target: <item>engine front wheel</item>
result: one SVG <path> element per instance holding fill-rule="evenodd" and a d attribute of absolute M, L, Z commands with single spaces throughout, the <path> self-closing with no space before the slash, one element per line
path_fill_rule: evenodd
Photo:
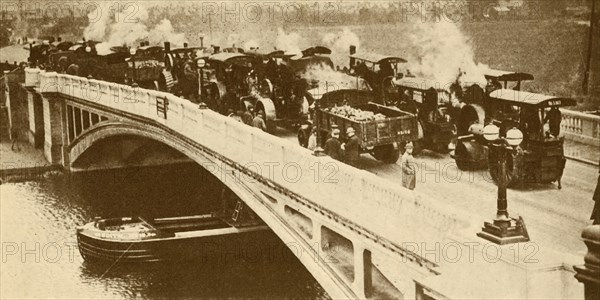
<path fill-rule="evenodd" d="M 265 122 L 267 128 L 266 129 L 267 132 L 271 134 L 274 134 L 276 131 L 277 126 L 275 122 L 267 119 L 267 116 L 265 111 L 264 108 L 260 109 L 259 107 L 259 110 L 262 110 L 262 117 Z"/>

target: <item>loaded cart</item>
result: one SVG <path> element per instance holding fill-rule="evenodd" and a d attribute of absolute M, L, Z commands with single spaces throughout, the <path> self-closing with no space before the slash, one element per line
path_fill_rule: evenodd
<path fill-rule="evenodd" d="M 325 93 L 318 102 L 314 114 L 314 122 L 320 134 L 322 144 L 330 134 L 332 128 L 337 127 L 342 131 L 341 139 L 347 138 L 344 135 L 348 127 L 354 128 L 356 135 L 359 139 L 362 153 L 370 153 L 378 160 L 388 163 L 394 163 L 398 160 L 401 149 L 406 142 L 416 140 L 418 136 L 417 121 L 416 115 L 377 103 L 376 93 L 372 91 L 351 89 L 344 89 Z M 298 136 L 300 144 L 305 145 L 313 125 L 301 126 Z"/>

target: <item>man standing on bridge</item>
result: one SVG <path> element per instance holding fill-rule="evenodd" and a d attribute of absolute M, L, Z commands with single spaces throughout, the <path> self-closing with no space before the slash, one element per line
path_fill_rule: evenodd
<path fill-rule="evenodd" d="M 547 121 L 549 125 L 549 132 L 553 137 L 558 138 L 558 137 L 560 133 L 560 129 L 561 117 L 562 119 L 561 113 L 557 106 L 553 106 L 547 114 L 544 120 L 544 125 Z"/>
<path fill-rule="evenodd" d="M 348 127 L 346 131 L 347 138 L 348 138 L 347 142 L 341 145 L 342 150 L 344 150 L 345 158 L 345 162 L 353 167 L 357 167 L 357 163 L 359 158 L 360 152 L 360 145 L 358 137 L 355 135 L 355 131 L 352 127 Z"/>
<path fill-rule="evenodd" d="M 252 126 L 254 117 L 253 114 L 253 107 L 249 107 L 243 112 L 242 117 L 242 122 L 247 125 Z"/>
<path fill-rule="evenodd" d="M 324 150 L 327 155 L 334 159 L 339 161 L 342 159 L 342 155 L 341 144 L 339 140 L 339 138 L 340 130 L 336 128 L 332 130 L 332 132 L 331 136 L 325 143 L 325 145 Z"/>
<path fill-rule="evenodd" d="M 260 109 L 252 121 L 252 125 L 257 128 L 261 129 L 261 130 L 266 132 L 267 130 L 266 124 L 263 118 L 263 113 L 265 113 L 261 110 Z"/>
<path fill-rule="evenodd" d="M 416 163 L 412 154 L 413 150 L 413 146 L 412 142 L 408 142 L 405 147 L 405 151 L 401 158 L 402 174 L 402 186 L 411 190 L 414 190 L 416 183 Z"/>
<path fill-rule="evenodd" d="M 592 213 L 591 218 L 593 221 L 593 225 L 597 225 L 600 224 L 600 171 L 599 169 L 599 173 L 597 185 L 593 196 L 593 199 L 595 202 Z"/>

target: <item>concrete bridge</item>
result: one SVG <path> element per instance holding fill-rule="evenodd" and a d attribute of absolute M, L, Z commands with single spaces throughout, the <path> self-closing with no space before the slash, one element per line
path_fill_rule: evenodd
<path fill-rule="evenodd" d="M 72 172 L 87 169 L 99 160 L 111 157 L 112 163 L 134 160 L 150 148 L 170 158 L 195 161 L 218 178 L 235 193 L 274 231 L 333 298 L 367 298 L 470 299 L 503 298 L 524 299 L 583 298 L 583 286 L 574 279 L 574 272 L 561 254 L 526 243 L 501 247 L 476 237 L 482 225 L 476 218 L 416 192 L 410 191 L 367 172 L 356 169 L 328 158 L 314 156 L 307 149 L 238 122 L 207 109 L 201 109 L 188 101 L 166 93 L 26 68 L 25 86 L 28 94 L 30 141 L 43 147 L 47 160 Z M 477 197 L 465 191 L 465 197 Z"/>

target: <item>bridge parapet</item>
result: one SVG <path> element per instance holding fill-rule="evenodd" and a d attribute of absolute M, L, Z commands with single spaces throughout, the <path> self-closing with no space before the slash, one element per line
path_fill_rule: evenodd
<path fill-rule="evenodd" d="M 562 117 L 561 128 L 567 137 L 573 140 L 596 146 L 600 144 L 600 116 L 596 115 L 563 109 L 562 112 Z"/>
<path fill-rule="evenodd" d="M 42 93 L 59 94 L 83 103 L 104 107 L 159 126 L 197 143 L 227 164 L 219 167 L 225 172 L 214 174 L 224 182 L 228 180 L 262 181 L 283 193 L 292 194 L 312 204 L 310 209 L 318 208 L 321 213 L 327 212 L 332 222 L 341 223 L 364 236 L 364 245 L 377 245 L 377 251 L 384 252 L 401 260 L 408 260 L 429 270 L 419 280 L 439 274 L 438 278 L 450 283 L 443 285 L 422 281 L 418 283 L 443 295 L 459 298 L 469 295 L 457 293 L 456 278 L 461 277 L 464 290 L 474 290 L 473 286 L 479 286 L 478 292 L 497 292 L 496 296 L 505 295 L 507 286 L 517 287 L 511 296 L 518 298 L 546 298 L 550 295 L 563 295 L 570 283 L 562 281 L 564 269 L 556 268 L 549 271 L 538 271 L 550 264 L 562 266 L 562 257 L 552 254 L 545 256 L 543 265 L 526 265 L 521 254 L 504 250 L 498 259 L 490 263 L 486 258 L 489 244 L 475 236 L 484 220 L 414 191 L 408 190 L 368 172 L 356 169 L 327 157 L 316 157 L 307 149 L 206 109 L 200 109 L 191 102 L 167 93 L 49 72 L 31 72 L 31 77 L 39 76 L 38 88 Z M 535 288 L 536 278 L 547 278 L 552 277 L 559 290 Z M 448 259 L 443 251 L 446 245 L 452 245 L 463 254 L 457 259 Z M 487 280 L 484 289 L 478 283 L 483 277 Z M 471 254 L 478 259 L 471 260 Z"/>

